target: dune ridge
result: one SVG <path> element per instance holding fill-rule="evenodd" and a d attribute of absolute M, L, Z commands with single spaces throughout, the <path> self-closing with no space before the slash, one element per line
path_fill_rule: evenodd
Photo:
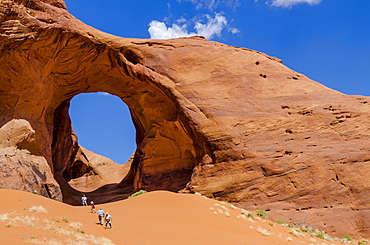
<path fill-rule="evenodd" d="M 345 239 L 335 240 L 323 232 L 321 238 L 315 233 L 309 233 L 301 228 L 293 228 L 283 224 L 259 217 L 256 213 L 241 209 L 230 203 L 221 202 L 193 194 L 182 194 L 165 191 L 154 191 L 132 198 L 107 204 L 97 205 L 97 211 L 100 207 L 112 215 L 113 229 L 106 229 L 98 224 L 97 215 L 91 212 L 90 207 L 82 206 L 72 206 L 34 194 L 16 190 L 0 189 L 0 233 L 2 238 L 0 244 L 25 244 L 29 243 L 42 244 L 89 244 L 124 245 L 175 244 L 179 245 L 200 244 L 204 245 L 217 244 L 237 245 L 284 244 L 319 244 L 323 245 L 340 244 L 361 244 L 357 241 L 349 241 Z M 362 244 L 367 244 L 362 240 Z"/>

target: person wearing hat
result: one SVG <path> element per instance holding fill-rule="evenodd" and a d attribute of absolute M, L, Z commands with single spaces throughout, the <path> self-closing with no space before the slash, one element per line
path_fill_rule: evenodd
<path fill-rule="evenodd" d="M 106 212 L 105 221 L 106 222 L 105 227 L 106 228 L 107 228 L 109 224 L 110 228 L 111 230 L 112 228 L 112 223 L 111 225 L 112 217 L 108 212 Z"/>
<path fill-rule="evenodd" d="M 91 206 L 91 213 L 95 213 L 96 212 L 95 209 L 95 205 L 93 201 L 90 202 Z"/>
<path fill-rule="evenodd" d="M 100 225 L 103 225 L 104 214 L 105 214 L 103 209 L 100 208 L 97 212 Z"/>

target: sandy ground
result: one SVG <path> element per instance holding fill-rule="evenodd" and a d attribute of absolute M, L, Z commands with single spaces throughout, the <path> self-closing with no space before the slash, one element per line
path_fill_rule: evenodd
<path fill-rule="evenodd" d="M 156 191 L 140 195 L 136 197 L 121 201 L 107 204 L 97 205 L 97 211 L 100 207 L 112 215 L 113 229 L 106 229 L 98 224 L 97 214 L 90 212 L 90 207 L 78 206 L 70 206 L 35 194 L 13 190 L 0 189 L 0 244 L 24 244 L 28 243 L 43 244 L 82 244 L 167 245 L 227 245 L 258 245 L 313 244 L 343 244 L 346 240 L 330 240 L 326 234 L 326 239 L 319 238 L 315 233 L 303 231 L 299 228 L 288 227 L 266 219 L 260 218 L 252 211 L 248 216 L 247 211 L 238 209 L 234 205 L 209 199 L 193 194 L 180 194 L 163 191 Z M 352 241 L 351 244 L 358 244 L 358 241 Z"/>

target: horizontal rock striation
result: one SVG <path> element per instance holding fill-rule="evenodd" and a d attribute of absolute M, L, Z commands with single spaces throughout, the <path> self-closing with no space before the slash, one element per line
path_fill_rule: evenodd
<path fill-rule="evenodd" d="M 198 192 L 210 197 L 234 202 L 243 208 L 267 210 L 270 217 L 298 224 L 310 224 L 339 235 L 370 236 L 370 216 L 368 205 L 370 181 L 366 174 L 370 167 L 370 148 L 366 143 L 369 136 L 370 101 L 368 97 L 346 95 L 330 89 L 284 66 L 280 60 L 255 51 L 229 46 L 197 37 L 166 40 L 127 39 L 106 34 L 84 24 L 69 14 L 62 0 L 15 0 L 0 2 L 0 127 L 1 165 L 0 186 L 28 190 L 37 189 L 44 194 L 71 204 L 79 204 L 79 199 L 83 193 L 99 202 L 119 200 L 140 189 L 153 190 L 158 189 Z M 98 91 L 107 92 L 121 98 L 129 107 L 137 133 L 137 148 L 128 169 L 117 167 L 110 161 L 80 147 L 71 127 L 68 111 L 70 100 L 77 94 Z M 109 180 L 109 168 L 118 174 Z"/>

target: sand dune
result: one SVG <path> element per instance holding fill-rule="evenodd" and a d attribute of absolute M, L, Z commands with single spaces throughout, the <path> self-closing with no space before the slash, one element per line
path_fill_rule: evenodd
<path fill-rule="evenodd" d="M 253 218 L 247 217 L 246 212 L 235 207 L 231 204 L 216 201 L 192 194 L 180 194 L 163 191 L 155 191 L 125 200 L 107 204 L 97 205 L 97 209 L 101 208 L 112 215 L 113 229 L 106 229 L 98 224 L 97 214 L 90 212 L 90 207 L 72 206 L 37 195 L 21 191 L 0 189 L 0 244 L 24 244 L 28 243 L 45 244 L 86 244 L 163 245 L 191 245 L 195 244 L 204 245 L 239 245 L 326 244 L 341 244 L 340 241 L 321 239 L 312 233 L 304 232 L 298 228 L 287 227 L 269 220 L 260 218 L 254 213 Z"/>

